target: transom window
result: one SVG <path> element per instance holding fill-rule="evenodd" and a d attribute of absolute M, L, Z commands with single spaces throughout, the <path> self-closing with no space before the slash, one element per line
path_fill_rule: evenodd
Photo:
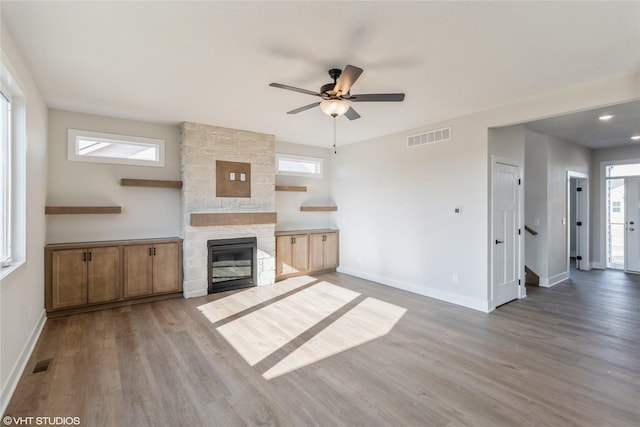
<path fill-rule="evenodd" d="M 640 163 L 631 163 L 629 164 L 620 164 L 610 165 L 606 166 L 606 178 L 612 178 L 630 176 L 640 176 Z"/>
<path fill-rule="evenodd" d="M 276 156 L 276 174 L 283 175 L 303 176 L 323 178 L 323 159 L 314 157 L 291 155 L 278 153 Z"/>
<path fill-rule="evenodd" d="M 68 129 L 68 160 L 146 166 L 155 166 L 160 167 L 164 166 L 164 140 L 149 138 L 104 133 L 73 129 Z"/>

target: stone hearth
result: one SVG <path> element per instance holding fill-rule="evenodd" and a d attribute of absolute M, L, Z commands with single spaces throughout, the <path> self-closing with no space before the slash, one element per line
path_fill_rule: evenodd
<path fill-rule="evenodd" d="M 208 286 L 207 271 L 207 240 L 249 237 L 256 237 L 258 250 L 257 263 L 257 285 L 273 284 L 275 280 L 275 223 L 231 225 L 201 226 L 192 226 L 191 214 L 212 213 L 271 213 L 275 211 L 275 136 L 245 131 L 186 122 L 182 126 L 181 152 L 182 156 L 182 232 L 184 252 L 184 297 L 192 297 L 206 295 Z M 251 163 L 251 198 L 223 197 L 216 197 L 216 160 Z"/>

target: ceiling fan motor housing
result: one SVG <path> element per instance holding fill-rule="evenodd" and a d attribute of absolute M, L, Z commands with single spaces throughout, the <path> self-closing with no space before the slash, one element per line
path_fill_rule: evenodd
<path fill-rule="evenodd" d="M 323 95 L 327 95 L 332 98 L 335 94 L 334 88 L 336 84 L 342 73 L 342 70 L 338 69 L 330 69 L 328 72 L 329 75 L 335 82 L 326 84 L 321 87 L 320 92 Z"/>
<path fill-rule="evenodd" d="M 334 94 L 333 90 L 335 86 L 336 83 L 330 83 L 323 85 L 320 90 L 320 93 L 323 95 L 330 95 Z"/>

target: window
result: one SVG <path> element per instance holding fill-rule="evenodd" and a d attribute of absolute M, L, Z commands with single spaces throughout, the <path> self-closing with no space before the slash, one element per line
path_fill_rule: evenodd
<path fill-rule="evenodd" d="M 621 177 L 630 176 L 636 176 L 640 175 L 640 163 L 630 163 L 628 164 L 620 164 L 610 165 L 606 166 L 606 177 L 609 178 Z"/>
<path fill-rule="evenodd" d="M 68 160 L 131 165 L 164 167 L 164 140 L 131 136 L 111 134 L 73 129 L 68 129 Z"/>
<path fill-rule="evenodd" d="M 0 176 L 0 189 L 1 193 L 0 208 L 0 266 L 8 265 L 12 261 L 11 245 L 12 193 L 12 164 L 11 157 L 12 153 L 11 146 L 11 104 L 8 92 L 4 90 L 0 92 L 0 165 L 1 169 Z"/>
<path fill-rule="evenodd" d="M 613 201 L 612 204 L 612 212 L 615 213 L 620 213 L 621 211 L 621 202 L 619 201 Z"/>
<path fill-rule="evenodd" d="M 323 178 L 323 159 L 321 158 L 283 154 L 278 153 L 276 156 L 276 170 L 277 174 L 282 175 L 304 176 Z"/>

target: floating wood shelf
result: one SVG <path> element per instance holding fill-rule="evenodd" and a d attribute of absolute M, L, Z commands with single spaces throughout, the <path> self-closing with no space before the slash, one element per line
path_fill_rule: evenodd
<path fill-rule="evenodd" d="M 123 209 L 119 206 L 45 206 L 45 215 L 73 214 L 120 214 Z"/>
<path fill-rule="evenodd" d="M 183 185 L 182 181 L 157 180 L 143 179 L 133 179 L 121 178 L 121 186 L 130 186 L 147 187 L 151 187 L 172 188 L 181 189 Z"/>
<path fill-rule="evenodd" d="M 331 211 L 337 211 L 337 206 L 301 206 L 300 209 L 301 212 L 312 212 Z"/>
<path fill-rule="evenodd" d="M 276 185 L 275 187 L 275 191 L 279 191 L 298 192 L 306 192 L 308 187 L 304 186 L 286 186 Z"/>
<path fill-rule="evenodd" d="M 255 213 L 191 213 L 190 218 L 190 224 L 195 227 L 202 226 L 242 225 L 267 224 L 275 224 L 277 221 L 277 212 L 257 212 Z"/>

